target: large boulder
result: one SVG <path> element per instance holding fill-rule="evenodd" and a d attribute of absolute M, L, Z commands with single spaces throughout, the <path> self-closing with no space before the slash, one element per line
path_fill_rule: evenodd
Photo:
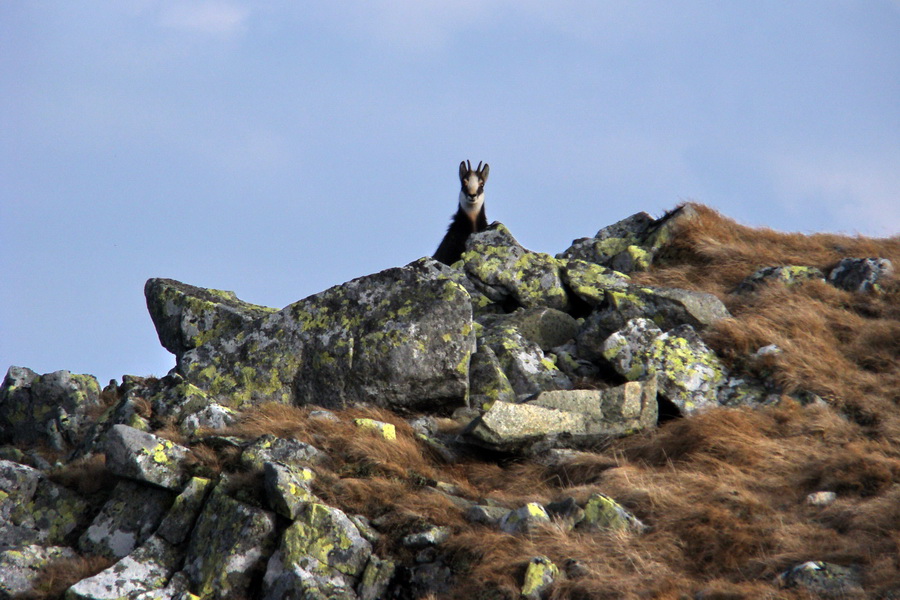
<path fill-rule="evenodd" d="M 100 406 L 100 387 L 94 376 L 74 374 L 68 371 L 61 371 L 40 375 L 27 368 L 13 366 L 9 368 L 0 388 L 0 444 L 8 443 L 29 446 L 47 446 L 59 451 L 68 450 L 80 440 L 90 422 L 89 414 Z"/>
<path fill-rule="evenodd" d="M 430 259 L 421 259 L 401 268 L 390 269 L 342 284 L 259 318 L 208 330 L 199 344 L 177 355 L 179 372 L 191 383 L 208 393 L 217 402 L 234 407 L 265 400 L 336 407 L 362 403 L 400 410 L 449 410 L 464 404 L 468 390 L 468 364 L 475 345 L 470 297 L 463 287 L 447 274 L 453 271 Z M 184 336 L 170 330 L 177 320 L 154 318 L 162 340 Z M 184 285 L 181 296 L 169 294 L 168 298 L 190 305 L 193 288 Z M 147 284 L 148 295 L 161 288 L 157 285 Z M 163 300 L 148 297 L 148 305 L 157 305 Z M 165 290 L 182 285 L 169 281 Z"/>

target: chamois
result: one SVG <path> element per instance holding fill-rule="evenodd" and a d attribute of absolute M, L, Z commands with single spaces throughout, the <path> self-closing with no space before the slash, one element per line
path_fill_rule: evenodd
<path fill-rule="evenodd" d="M 446 234 L 432 258 L 445 264 L 450 265 L 459 260 L 465 249 L 466 240 L 470 234 L 486 230 L 488 224 L 484 207 L 484 186 L 489 174 L 489 164 L 479 162 L 478 167 L 473 170 L 470 161 L 462 161 L 459 167 L 459 176 L 461 184 L 461 189 L 459 194 L 458 209 L 454 216 Z"/>

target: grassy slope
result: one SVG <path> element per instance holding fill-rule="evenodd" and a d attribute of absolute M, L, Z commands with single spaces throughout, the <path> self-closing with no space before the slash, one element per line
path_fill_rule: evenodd
<path fill-rule="evenodd" d="M 542 553 L 561 566 L 575 558 L 586 570 L 586 576 L 558 582 L 552 598 L 692 598 L 702 590 L 704 598 L 805 598 L 803 591 L 779 589 L 772 580 L 784 569 L 810 559 L 862 566 L 864 585 L 872 598 L 900 581 L 900 286 L 891 281 L 882 295 L 857 295 L 815 282 L 789 288 L 776 285 L 739 297 L 730 293 L 741 280 L 762 266 L 796 264 L 828 269 L 842 257 L 881 256 L 900 264 L 900 238 L 881 240 L 837 236 L 786 234 L 743 227 L 704 207 L 653 271 L 639 275 L 640 282 L 706 291 L 721 297 L 734 316 L 703 335 L 728 363 L 773 377 L 789 391 L 809 391 L 825 399 L 827 404 L 803 406 L 787 398 L 778 406 L 756 409 L 719 409 L 667 424 L 655 432 L 620 440 L 598 453 L 552 468 L 528 462 L 501 465 L 476 459 L 447 466 L 416 442 L 404 420 L 384 411 L 344 411 L 344 417 L 367 415 L 397 424 L 398 442 L 388 442 L 358 431 L 350 424 L 306 419 L 307 410 L 268 405 L 246 416 L 239 433 L 250 436 L 270 432 L 311 442 L 335 457 L 331 469 L 321 470 L 315 491 L 330 503 L 379 520 L 379 526 L 403 535 L 428 523 L 452 526 L 454 534 L 446 547 L 456 569 L 466 573 L 453 592 L 453 598 L 516 598 L 527 559 Z M 653 529 L 644 535 L 577 533 L 555 524 L 530 536 L 509 536 L 491 528 L 466 522 L 461 508 L 427 486 L 435 480 L 453 484 L 470 500 L 490 499 L 513 508 L 530 501 L 547 502 L 572 496 L 581 501 L 596 490 L 613 496 Z M 746 357 L 760 347 L 775 343 L 785 351 L 761 365 L 746 363 Z M 822 490 L 837 491 L 838 501 L 823 509 L 805 503 L 807 494 Z M 381 551 L 402 554 L 402 548 L 384 546 Z"/>

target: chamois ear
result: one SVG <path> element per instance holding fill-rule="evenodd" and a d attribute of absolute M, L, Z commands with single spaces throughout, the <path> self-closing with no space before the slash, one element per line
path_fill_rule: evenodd
<path fill-rule="evenodd" d="M 480 177 L 482 181 L 482 182 L 486 182 L 488 178 L 489 172 L 489 165 L 485 162 L 483 169 L 480 170 Z"/>
<path fill-rule="evenodd" d="M 466 161 L 462 161 L 460 164 L 459 169 L 459 177 L 461 182 L 464 181 L 468 171 L 466 164 Z"/>

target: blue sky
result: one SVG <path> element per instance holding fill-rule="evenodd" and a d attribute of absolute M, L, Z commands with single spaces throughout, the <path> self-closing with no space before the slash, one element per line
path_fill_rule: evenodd
<path fill-rule="evenodd" d="M 529 249 L 553 253 L 613 222 L 641 210 L 657 215 L 687 199 L 702 202 L 745 224 L 801 232 L 833 231 L 884 237 L 900 233 L 900 2 L 887 0 L 672 1 L 401 0 L 306 3 L 269 0 L 86 0 L 82 2 L 0 1 L 0 367 L 23 365 L 42 373 L 62 369 L 97 375 L 102 383 L 125 374 L 162 376 L 175 361 L 159 344 L 144 304 L 143 283 L 150 277 L 172 277 L 195 285 L 232 290 L 247 301 L 280 307 L 339 283 L 432 254 L 455 209 L 460 159 L 491 163 L 486 203 L 488 220 L 501 220 Z"/>

